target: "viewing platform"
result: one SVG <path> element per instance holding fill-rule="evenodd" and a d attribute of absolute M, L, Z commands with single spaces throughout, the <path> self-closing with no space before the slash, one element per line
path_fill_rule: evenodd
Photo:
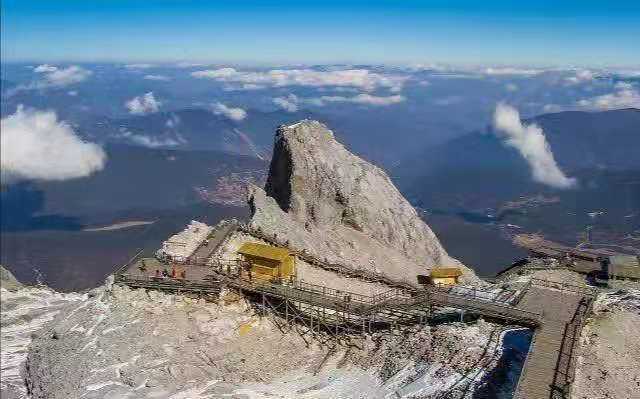
<path fill-rule="evenodd" d="M 115 282 L 132 287 L 211 296 L 217 296 L 224 287 L 240 292 L 254 305 L 261 315 L 266 316 L 282 331 L 295 328 L 301 336 L 311 335 L 319 340 L 331 339 L 351 345 L 352 338 L 379 330 L 401 328 L 418 324 L 436 323 L 447 309 L 458 312 L 462 321 L 465 313 L 510 326 L 523 326 L 534 330 L 533 340 L 514 397 L 518 399 L 565 398 L 572 380 L 575 363 L 574 351 L 577 346 L 582 327 L 590 311 L 596 293 L 594 289 L 552 282 L 533 278 L 520 289 L 489 288 L 455 285 L 425 285 L 421 288 L 403 285 L 370 295 L 359 294 L 299 280 L 293 275 L 280 276 L 280 272 L 259 273 L 250 258 L 260 255 L 260 268 L 272 267 L 267 263 L 296 253 L 282 249 L 268 256 L 262 254 L 264 246 L 244 247 L 245 256 L 236 260 L 222 261 L 210 256 L 238 226 L 230 224 L 220 231 L 216 231 L 188 258 L 181 262 L 143 257 L 141 251 L 115 273 Z"/>

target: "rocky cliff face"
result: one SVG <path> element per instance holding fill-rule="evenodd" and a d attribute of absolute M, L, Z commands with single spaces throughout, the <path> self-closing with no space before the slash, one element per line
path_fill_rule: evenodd
<path fill-rule="evenodd" d="M 71 301 L 42 329 L 34 333 L 28 351 L 23 346 L 23 374 L 31 399 L 108 398 L 191 398 L 197 399 L 278 397 L 283 398 L 331 399 L 335 398 L 436 397 L 459 379 L 461 370 L 475 369 L 495 325 L 482 322 L 470 327 L 459 325 L 428 326 L 418 325 L 408 334 L 374 334 L 361 342 L 363 348 L 321 345 L 321 341 L 300 335 L 295 328 L 281 332 L 270 317 L 260 317 L 253 308 L 233 294 L 226 294 L 216 303 L 152 291 L 136 290 L 106 284 L 77 301 Z M 26 398 L 26 391 L 13 397 Z"/>
<path fill-rule="evenodd" d="M 462 265 L 448 255 L 433 232 L 396 188 L 384 171 L 348 151 L 326 126 L 316 121 L 305 120 L 293 125 L 280 127 L 276 133 L 273 157 L 265 189 L 252 187 L 249 200 L 252 210 L 251 225 L 269 234 L 276 234 L 298 250 L 306 249 L 314 255 L 353 268 L 365 269 L 383 274 L 389 278 L 414 283 L 416 274 L 424 274 L 434 266 Z M 467 279 L 475 278 L 471 270 L 464 268 Z"/>
<path fill-rule="evenodd" d="M 60 311 L 67 308 L 71 304 L 76 304 L 86 298 L 84 295 L 72 293 L 59 293 L 45 287 L 33 287 L 21 285 L 7 269 L 0 266 L 0 362 L 2 369 L 0 383 L 0 399 L 19 399 L 28 397 L 21 370 L 27 356 L 27 349 L 36 333 L 45 325 L 53 320 Z"/>
<path fill-rule="evenodd" d="M 15 278 L 11 272 L 0 265 L 0 287 L 7 289 L 5 290 L 14 291 L 24 286 Z"/>

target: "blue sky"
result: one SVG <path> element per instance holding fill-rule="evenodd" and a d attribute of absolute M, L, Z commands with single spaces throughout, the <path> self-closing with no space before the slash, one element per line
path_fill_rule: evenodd
<path fill-rule="evenodd" d="M 263 1 L 130 1 L 114 0 L 76 1 L 2 0 L 2 61 L 191 61 L 257 63 L 332 63 L 337 62 L 392 63 L 422 63 L 427 62 L 496 64 L 625 66 L 640 65 L 640 1 L 634 1 L 490 1 L 280 1 L 276 3 Z"/>

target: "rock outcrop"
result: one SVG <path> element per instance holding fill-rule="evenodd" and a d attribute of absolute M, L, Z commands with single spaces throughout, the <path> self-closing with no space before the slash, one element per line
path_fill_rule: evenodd
<path fill-rule="evenodd" d="M 0 287 L 4 288 L 10 291 L 14 291 L 24 286 L 15 278 L 11 272 L 0 265 Z"/>
<path fill-rule="evenodd" d="M 71 304 L 83 300 L 85 295 L 70 293 L 59 293 L 45 287 L 26 286 L 19 283 L 9 271 L 0 266 L 0 320 L 0 363 L 2 367 L 2 378 L 0 378 L 0 399 L 18 399 L 27 398 L 27 392 L 21 372 L 27 355 L 27 349 L 32 340 L 41 328 L 55 318 L 57 314 Z"/>
<path fill-rule="evenodd" d="M 629 398 L 638 397 L 640 390 L 640 343 L 637 339 L 637 332 L 640 328 L 640 291 L 636 283 L 635 289 L 631 288 L 600 294 L 594 304 L 593 314 L 582 331 L 577 359 L 574 383 L 572 387 L 572 398 L 580 399 L 595 398 Z"/>
<path fill-rule="evenodd" d="M 448 255 L 433 232 L 396 188 L 384 171 L 348 151 L 326 126 L 316 121 L 305 120 L 295 124 L 281 127 L 276 132 L 274 151 L 265 190 L 253 186 L 249 192 L 249 201 L 252 211 L 251 225 L 290 243 L 294 249 L 307 251 L 320 258 L 356 269 L 364 269 L 382 274 L 391 279 L 415 284 L 417 274 L 424 274 L 436 266 L 462 266 L 467 281 L 475 279 L 473 272 Z"/>
<path fill-rule="evenodd" d="M 362 348 L 320 346 L 322 341 L 301 335 L 294 329 L 281 332 L 269 317 L 262 317 L 243 301 L 233 301 L 224 294 L 218 304 L 176 295 L 106 285 L 93 291 L 82 301 L 68 304 L 56 317 L 33 337 L 24 366 L 24 377 L 32 399 L 103 398 L 232 398 L 266 397 L 293 398 L 410 397 L 436 395 L 447 389 L 460 378 L 460 371 L 475 368 L 493 330 L 500 327 L 482 322 L 470 327 L 458 324 L 433 327 L 418 324 L 409 334 L 387 335 L 377 333 L 362 341 Z"/>

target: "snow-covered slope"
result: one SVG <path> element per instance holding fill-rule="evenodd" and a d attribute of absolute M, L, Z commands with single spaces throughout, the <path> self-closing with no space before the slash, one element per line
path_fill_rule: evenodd
<path fill-rule="evenodd" d="M 1 372 L 0 389 L 2 398 L 19 398 L 26 397 L 26 391 L 23 380 L 20 374 L 20 368 L 26 357 L 28 347 L 32 340 L 32 336 L 38 332 L 45 324 L 53 319 L 60 311 L 68 306 L 81 303 L 86 299 L 86 295 L 73 293 L 69 294 L 59 293 L 45 287 L 22 287 L 14 285 L 3 279 L 0 290 L 1 318 L 0 338 L 1 346 L 0 356 Z M 6 270 L 2 269 L 4 275 Z"/>
<path fill-rule="evenodd" d="M 260 318 L 253 308 L 234 294 L 226 293 L 218 304 L 177 296 L 107 285 L 62 311 L 33 340 L 26 360 L 25 375 L 33 398 L 208 398 L 217 398 L 223 395 L 244 394 L 251 398 L 353 398 L 410 397 L 417 394 L 431 394 L 445 390 L 471 368 L 482 355 L 490 334 L 497 326 L 482 322 L 472 326 L 457 324 L 436 327 L 418 326 L 409 334 L 374 334 L 361 341 L 362 349 L 338 347 L 327 356 L 331 345 L 320 346 L 320 341 L 301 336 L 296 330 L 281 332 L 268 317 Z"/>

